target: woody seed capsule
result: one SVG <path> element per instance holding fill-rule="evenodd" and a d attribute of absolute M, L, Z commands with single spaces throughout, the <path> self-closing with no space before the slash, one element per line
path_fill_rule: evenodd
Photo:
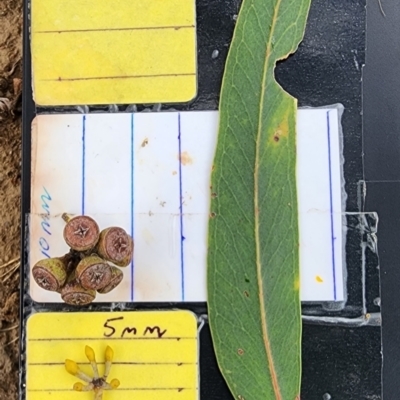
<path fill-rule="evenodd" d="M 123 278 L 123 272 L 115 266 L 111 266 L 111 270 L 112 274 L 110 282 L 106 286 L 101 289 L 97 290 L 100 294 L 104 294 L 108 293 L 114 289 L 119 285 Z"/>
<path fill-rule="evenodd" d="M 67 267 L 64 262 L 63 258 L 50 258 L 48 259 L 44 259 L 37 262 L 32 269 L 32 274 L 35 281 L 40 287 L 46 290 L 51 291 L 59 291 L 64 284 L 67 278 Z"/>
<path fill-rule="evenodd" d="M 71 248 L 77 251 L 82 252 L 92 249 L 96 246 L 99 238 L 99 233 L 100 231 L 97 223 L 91 217 L 87 216 L 78 216 L 71 218 L 67 214 L 63 214 L 62 218 L 68 223 L 65 225 L 63 235 L 66 242 Z"/>
<path fill-rule="evenodd" d="M 101 258 L 96 255 L 91 255 L 81 260 L 76 268 L 75 273 L 77 279 L 84 288 L 88 289 L 97 290 L 101 289 L 110 283 L 112 274 L 110 265 L 109 265 Z"/>
<path fill-rule="evenodd" d="M 106 260 L 111 262 L 120 267 L 125 267 L 130 264 L 133 256 L 134 246 L 133 240 L 130 235 L 127 234 L 125 230 L 119 227 L 111 227 L 104 230 L 100 233 L 100 237 L 97 248 L 97 253 Z"/>
<path fill-rule="evenodd" d="M 95 299 L 96 295 L 96 291 L 84 288 L 75 280 L 71 280 L 62 288 L 61 292 L 61 296 L 63 301 L 68 304 L 77 306 L 86 305 L 90 303 Z"/>

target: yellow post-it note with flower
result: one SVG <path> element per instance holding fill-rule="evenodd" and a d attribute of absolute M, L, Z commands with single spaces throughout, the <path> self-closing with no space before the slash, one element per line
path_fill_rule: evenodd
<path fill-rule="evenodd" d="M 195 97 L 197 88 L 197 66 L 195 0 L 151 0 L 141 1 L 119 0 L 50 0 L 31 0 L 31 40 L 34 101 L 41 106 L 96 104 L 176 103 L 190 101 Z"/>
<path fill-rule="evenodd" d="M 194 314 L 187 311 L 150 311 L 146 312 L 96 312 L 40 313 L 32 315 L 27 321 L 26 368 L 26 400 L 44 400 L 48 399 L 65 400 L 94 400 L 96 391 L 103 391 L 102 400 L 155 400 L 155 398 L 165 400 L 195 400 L 199 399 L 198 341 L 197 320 Z"/>

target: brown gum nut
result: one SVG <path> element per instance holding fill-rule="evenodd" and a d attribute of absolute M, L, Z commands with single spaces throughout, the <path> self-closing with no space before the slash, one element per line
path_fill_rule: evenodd
<path fill-rule="evenodd" d="M 44 259 L 37 262 L 32 269 L 32 274 L 35 281 L 40 287 L 46 290 L 51 291 L 59 291 L 64 284 L 67 278 L 67 269 L 62 259 L 58 258 L 50 258 L 48 259 Z"/>
<path fill-rule="evenodd" d="M 108 293 L 114 289 L 119 285 L 123 278 L 123 272 L 118 268 L 114 266 L 111 266 L 111 270 L 112 274 L 110 283 L 103 288 L 98 290 L 99 294 L 104 294 Z"/>
<path fill-rule="evenodd" d="M 67 217 L 65 217 L 68 221 L 64 228 L 63 236 L 67 244 L 73 249 L 80 252 L 86 251 L 91 249 L 95 247 L 98 241 L 99 237 L 99 228 L 97 223 L 91 217 L 87 216 L 77 216 L 70 219 Z"/>
<path fill-rule="evenodd" d="M 131 236 L 127 234 L 125 230 L 119 227 L 110 227 L 101 232 L 97 250 L 98 254 L 105 259 L 121 267 L 125 267 L 129 265 L 133 257 L 134 245 Z"/>
<path fill-rule="evenodd" d="M 97 291 L 83 288 L 75 279 L 69 282 L 62 288 L 61 293 L 62 300 L 67 304 L 79 306 L 86 305 L 90 303 L 95 299 Z"/>
<path fill-rule="evenodd" d="M 109 284 L 112 275 L 111 268 L 104 260 L 96 255 L 91 255 L 81 260 L 75 270 L 76 276 L 79 281 L 83 287 L 88 289 L 97 290 L 101 289 Z"/>

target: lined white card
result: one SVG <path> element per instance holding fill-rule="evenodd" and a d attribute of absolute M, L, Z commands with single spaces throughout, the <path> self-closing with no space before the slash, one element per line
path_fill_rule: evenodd
<path fill-rule="evenodd" d="M 62 255 L 69 250 L 62 238 L 63 224 L 61 213 L 92 215 L 98 222 L 101 229 L 113 225 L 122 227 L 133 236 L 135 244 L 134 260 L 131 265 L 123 269 L 124 279 L 116 289 L 95 301 L 173 302 L 177 301 L 206 302 L 206 259 L 207 227 L 209 215 L 209 185 L 211 168 L 217 139 L 218 112 L 213 111 L 123 114 L 39 115 L 32 124 L 31 215 L 30 222 L 30 266 L 42 258 Z M 344 299 L 343 264 L 342 192 L 339 108 L 299 109 L 298 114 L 298 162 L 297 169 L 300 237 L 301 280 L 301 297 L 303 301 L 340 301 Z M 59 294 L 44 291 L 31 279 L 30 293 L 33 299 L 39 302 L 61 302 Z"/>

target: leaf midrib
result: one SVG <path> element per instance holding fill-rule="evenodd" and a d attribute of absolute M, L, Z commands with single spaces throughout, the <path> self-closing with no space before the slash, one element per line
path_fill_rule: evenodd
<path fill-rule="evenodd" d="M 254 171 L 254 203 L 255 225 L 255 237 L 256 259 L 257 276 L 259 291 L 259 300 L 261 312 L 261 321 L 264 345 L 268 361 L 268 366 L 270 371 L 273 388 L 276 400 L 282 400 L 278 379 L 274 364 L 268 333 L 264 300 L 264 290 L 262 276 L 261 254 L 259 233 L 259 189 L 258 191 L 259 183 L 260 147 L 260 142 L 262 130 L 262 118 L 264 107 L 267 77 L 267 73 L 270 59 L 272 52 L 272 43 L 273 35 L 276 25 L 282 0 L 278 0 L 275 6 L 269 39 L 267 45 L 266 56 L 263 71 L 258 121 L 258 127 L 256 141 L 255 168 Z"/>

